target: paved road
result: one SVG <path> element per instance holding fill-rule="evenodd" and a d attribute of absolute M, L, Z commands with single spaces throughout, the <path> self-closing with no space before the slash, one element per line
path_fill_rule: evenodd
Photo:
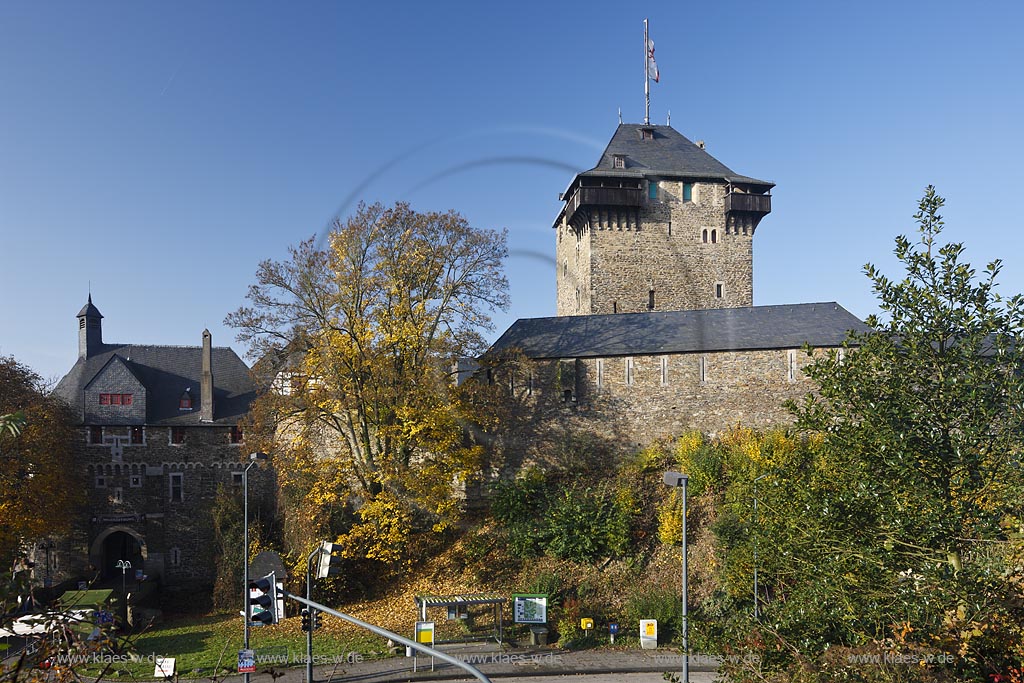
<path fill-rule="evenodd" d="M 588 683 L 665 683 L 662 673 L 645 672 L 647 673 L 583 673 L 549 676 L 542 678 L 532 677 L 516 677 L 492 676 L 493 683 L 565 683 L 571 681 L 580 681 L 584 680 Z M 690 672 L 690 683 L 713 683 L 716 674 L 712 672 Z M 473 681 L 480 683 L 474 678 L 468 679 L 454 679 L 453 683 L 457 681 Z"/>

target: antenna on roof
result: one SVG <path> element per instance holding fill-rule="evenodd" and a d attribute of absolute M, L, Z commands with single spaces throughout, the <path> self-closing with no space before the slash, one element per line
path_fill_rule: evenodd
<path fill-rule="evenodd" d="M 621 125 L 623 122 L 622 118 L 621 107 L 619 107 L 618 110 L 618 123 Z"/>

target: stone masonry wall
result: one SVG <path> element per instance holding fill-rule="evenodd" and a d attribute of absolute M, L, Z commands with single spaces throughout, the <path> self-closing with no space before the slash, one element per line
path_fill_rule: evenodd
<path fill-rule="evenodd" d="M 98 569 L 110 574 L 110 567 L 97 567 L 103 560 L 103 540 L 113 533 L 124 531 L 144 543 L 144 572 L 152 578 L 159 578 L 166 584 L 193 582 L 213 585 L 215 540 L 211 513 L 220 487 L 227 492 L 241 492 L 241 475 L 249 454 L 244 444 L 231 444 L 230 427 L 220 426 L 184 427 L 184 444 L 173 444 L 169 427 L 145 426 L 143 444 L 131 444 L 129 426 L 104 427 L 103 442 L 91 443 L 89 427 L 81 427 L 81 441 L 76 448 L 76 460 L 81 464 L 89 511 L 84 517 L 88 528 L 80 530 L 79 538 L 87 538 L 86 547 L 76 548 L 67 570 L 71 574 L 88 575 Z M 272 471 L 265 464 L 249 470 L 249 500 L 251 521 L 274 506 L 274 484 Z M 181 474 L 179 499 L 177 486 L 172 488 L 172 476 Z"/>
<path fill-rule="evenodd" d="M 767 350 L 661 355 L 528 362 L 516 371 L 521 376 L 507 384 L 516 388 L 512 403 L 516 414 L 503 437 L 507 458 L 513 468 L 526 462 L 541 459 L 554 434 L 568 430 L 591 432 L 623 448 L 635 448 L 694 429 L 711 435 L 739 425 L 761 429 L 788 425 L 792 418 L 782 404 L 788 399 L 800 400 L 814 388 L 800 370 L 814 360 L 800 349 Z M 570 365 L 575 388 L 570 399 L 565 390 Z M 631 382 L 627 378 L 627 364 L 632 363 Z"/>
<path fill-rule="evenodd" d="M 641 312 L 649 310 L 649 291 L 654 290 L 654 310 L 686 310 L 752 306 L 753 268 L 752 243 L 754 230 L 741 225 L 727 225 L 725 211 L 726 184 L 707 182 L 693 184 L 691 201 L 683 201 L 683 181 L 666 179 L 658 182 L 658 199 L 650 199 L 646 188 L 638 225 L 608 212 L 591 210 L 588 224 L 577 231 L 563 224 L 557 227 L 557 310 L 559 315 Z M 581 288 L 580 307 L 576 305 L 576 285 Z M 716 285 L 721 285 L 721 296 L 717 296 Z M 576 240 L 581 243 L 577 260 Z"/>

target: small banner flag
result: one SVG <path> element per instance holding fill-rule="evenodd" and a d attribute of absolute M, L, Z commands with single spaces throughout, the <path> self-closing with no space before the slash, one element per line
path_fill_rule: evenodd
<path fill-rule="evenodd" d="M 656 63 L 654 54 L 655 52 L 654 41 L 648 38 L 647 41 L 647 62 L 648 76 L 656 82 L 659 82 L 660 75 L 658 67 Z"/>

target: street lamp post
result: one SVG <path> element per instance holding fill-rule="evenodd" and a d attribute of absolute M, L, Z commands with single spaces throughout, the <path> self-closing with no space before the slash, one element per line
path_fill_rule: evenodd
<path fill-rule="evenodd" d="M 130 561 L 121 559 L 117 562 L 115 566 L 121 569 L 122 573 L 122 595 L 126 597 L 126 571 L 132 567 Z"/>
<path fill-rule="evenodd" d="M 676 472 L 665 472 L 663 482 L 668 486 L 681 489 L 682 503 L 682 547 L 681 551 L 682 557 L 682 628 L 683 674 L 682 683 L 689 683 L 688 615 L 688 585 L 687 581 L 688 569 L 687 534 L 687 491 L 688 475 Z"/>
<path fill-rule="evenodd" d="M 55 549 L 56 545 L 52 539 L 39 544 L 39 549 L 46 551 L 45 552 L 45 560 L 46 564 L 45 569 L 44 588 L 50 588 L 52 583 L 51 576 L 51 552 Z"/>
<path fill-rule="evenodd" d="M 311 607 L 307 607 L 309 618 L 309 628 L 306 635 L 306 683 L 313 683 L 313 663 L 312 658 L 313 632 L 315 621 L 315 610 Z M 318 545 L 307 557 L 306 574 L 306 599 L 312 602 L 312 562 L 314 557 L 319 555 L 322 550 L 322 546 Z"/>
<path fill-rule="evenodd" d="M 753 615 L 755 621 L 759 620 L 759 609 L 758 564 L 758 546 L 759 530 L 758 511 L 757 482 L 769 475 L 767 473 L 759 476 L 753 480 L 753 566 Z"/>
<path fill-rule="evenodd" d="M 243 559 L 244 625 L 243 649 L 248 650 L 250 646 L 250 631 L 251 609 L 249 585 L 249 547 L 248 524 L 248 472 L 258 461 L 267 459 L 267 455 L 262 453 L 253 453 L 249 454 L 250 463 L 243 469 Z M 250 673 L 243 674 L 245 683 L 250 683 Z"/>

